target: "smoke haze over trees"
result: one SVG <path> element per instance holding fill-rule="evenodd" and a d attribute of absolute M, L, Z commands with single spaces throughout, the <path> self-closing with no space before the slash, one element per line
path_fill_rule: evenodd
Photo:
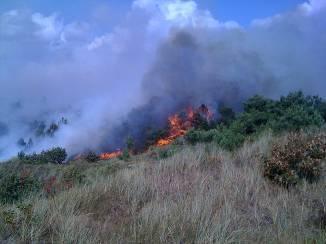
<path fill-rule="evenodd" d="M 270 18 L 254 20 L 247 28 L 235 22 L 220 22 L 207 10 L 199 8 L 195 1 L 164 0 L 136 0 L 116 25 L 111 28 L 91 22 L 65 20 L 57 13 L 47 14 L 34 12 L 30 9 L 16 9 L 6 12 L 0 13 L 0 114 L 0 160 L 16 155 L 20 148 L 17 143 L 22 137 L 25 142 L 33 139 L 33 151 L 39 151 L 58 146 L 66 148 L 69 155 L 87 150 L 113 149 L 121 144 L 121 134 L 127 126 L 132 135 L 143 134 L 147 125 L 161 127 L 170 113 L 190 105 L 197 106 L 203 103 L 216 107 L 221 103 L 238 110 L 245 99 L 255 94 L 259 94 L 274 98 L 294 90 L 301 90 L 307 94 L 326 96 L 325 82 L 326 72 L 326 2 L 321 0 L 311 0 L 286 13 L 281 13 Z M 31 126 L 36 121 L 44 124 L 44 131 L 49 130 L 50 136 L 37 137 Z M 60 118 L 67 118 L 68 123 L 59 123 Z"/>

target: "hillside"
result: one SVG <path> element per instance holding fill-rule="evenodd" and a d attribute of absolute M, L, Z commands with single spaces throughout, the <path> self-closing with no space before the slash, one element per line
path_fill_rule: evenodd
<path fill-rule="evenodd" d="M 126 161 L 115 159 L 90 163 L 84 160 L 73 161 L 68 165 L 43 164 L 39 165 L 28 165 L 15 161 L 1 166 L 2 175 L 9 175 L 13 172 L 21 172 L 21 178 L 33 185 L 32 181 L 27 180 L 29 174 L 46 180 L 40 191 L 32 192 L 19 201 L 12 203 L 2 204 L 0 208 L 0 235 L 3 243 L 19 242 L 88 243 L 231 243 L 238 242 L 261 243 L 324 243 L 326 239 L 325 224 L 326 181 L 324 164 L 318 181 L 311 183 L 304 179 L 288 189 L 264 177 L 264 158 L 273 158 L 272 145 L 286 145 L 294 135 L 286 133 L 281 136 L 274 136 L 270 133 L 265 133 L 253 142 L 248 142 L 232 153 L 219 148 L 214 144 L 198 144 L 194 146 L 171 145 L 165 149 L 153 149 L 144 154 L 133 156 Z M 323 136 L 326 130 L 321 129 L 300 134 L 301 141 L 307 142 L 310 136 Z M 167 150 L 172 153 L 161 153 Z"/>
<path fill-rule="evenodd" d="M 241 113 L 236 114 L 230 107 L 219 107 L 219 117 L 214 118 L 205 104 L 194 110 L 187 109 L 187 113 L 178 113 L 168 117 L 169 127 L 159 133 L 153 132 L 145 145 L 149 145 L 142 152 L 136 147 L 133 138 L 129 137 L 123 150 L 99 154 L 92 151 L 68 158 L 65 148 L 55 148 L 37 153 L 20 152 L 17 156 L 0 165 L 0 241 L 7 243 L 17 242 L 76 243 L 233 243 L 238 242 L 261 243 L 325 243 L 326 237 L 326 179 L 325 175 L 326 143 L 326 101 L 319 97 L 306 96 L 301 92 L 295 92 L 276 100 L 255 96 L 245 102 Z"/>
<path fill-rule="evenodd" d="M 0 244 L 40 243 L 131 244 L 218 244 L 222 243 L 287 244 L 326 244 L 326 0 L 239 1 L 235 0 L 115 0 L 40 1 L 2 0 L 0 6 Z"/>

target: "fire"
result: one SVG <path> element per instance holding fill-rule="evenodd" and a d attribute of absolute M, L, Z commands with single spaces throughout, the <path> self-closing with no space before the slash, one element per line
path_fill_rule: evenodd
<path fill-rule="evenodd" d="M 189 129 L 190 130 L 194 125 L 194 122 L 196 114 L 198 114 L 204 118 L 208 121 L 212 120 L 213 114 L 208 108 L 206 105 L 202 105 L 197 109 L 195 110 L 191 107 L 188 108 L 186 112 L 186 118 L 182 118 L 179 114 L 175 114 L 173 115 L 168 118 L 169 126 L 169 131 L 168 136 L 157 141 L 156 146 L 165 146 L 170 144 L 178 138 L 185 135 Z"/>
<path fill-rule="evenodd" d="M 177 113 L 169 117 L 168 120 L 169 129 L 166 137 L 160 139 L 153 145 L 160 147 L 166 146 L 172 143 L 178 138 L 184 136 L 191 128 L 195 127 L 204 120 L 208 122 L 212 120 L 213 114 L 206 105 L 202 105 L 196 109 L 190 107 L 181 113 Z M 113 152 L 106 152 L 99 155 L 100 160 L 107 160 L 119 157 L 124 153 L 120 149 Z M 86 157 L 86 155 L 80 154 L 74 158 L 75 160 L 82 159 Z"/>
<path fill-rule="evenodd" d="M 174 115 L 169 117 L 169 135 L 165 138 L 159 140 L 156 144 L 158 146 L 165 146 L 170 144 L 177 138 L 186 134 L 186 133 L 189 128 L 187 128 L 187 127 L 178 114 L 176 114 Z"/>
<path fill-rule="evenodd" d="M 104 153 L 100 154 L 100 159 L 103 160 L 107 160 L 111 159 L 116 158 L 122 155 L 122 151 L 120 150 L 117 151 L 109 153 Z"/>
<path fill-rule="evenodd" d="M 73 160 L 79 160 L 83 158 L 83 155 L 81 154 L 77 154 L 79 155 L 74 156 Z"/>

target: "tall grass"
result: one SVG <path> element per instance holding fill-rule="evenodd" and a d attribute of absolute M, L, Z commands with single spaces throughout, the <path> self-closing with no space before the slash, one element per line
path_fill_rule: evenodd
<path fill-rule="evenodd" d="M 312 184 L 304 183 L 290 190 L 274 185 L 263 177 L 261 156 L 269 153 L 271 142 L 279 139 L 267 134 L 254 143 L 248 143 L 232 154 L 210 145 L 204 144 L 185 148 L 180 152 L 169 158 L 158 160 L 143 156 L 132 162 L 127 166 L 110 175 L 92 173 L 88 175 L 87 184 L 79 185 L 48 198 L 31 197 L 24 204 L 32 203 L 32 212 L 30 217 L 26 217 L 24 213 L 15 205 L 2 206 L 2 211 L 13 211 L 17 226 L 12 226 L 4 221 L 0 222 L 2 229 L 3 240 L 20 242 L 73 243 L 239 243 L 324 243 L 326 239 L 325 230 L 316 224 L 314 217 L 318 214 L 316 210 L 326 206 L 326 182 L 323 176 L 318 183 Z M 282 140 L 287 140 L 285 135 Z"/>

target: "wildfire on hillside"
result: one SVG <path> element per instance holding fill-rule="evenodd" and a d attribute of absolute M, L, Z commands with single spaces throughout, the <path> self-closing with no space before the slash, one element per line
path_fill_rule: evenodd
<path fill-rule="evenodd" d="M 108 153 L 104 153 L 100 154 L 100 159 L 103 160 L 107 160 L 111 159 L 116 158 L 122 155 L 122 151 L 120 150 L 116 150 L 118 151 Z"/>
<path fill-rule="evenodd" d="M 160 147 L 164 146 L 169 145 L 175 141 L 178 138 L 185 135 L 187 131 L 194 127 L 194 125 L 198 116 L 200 116 L 207 121 L 211 120 L 213 116 L 213 113 L 209 110 L 207 106 L 203 104 L 200 107 L 195 110 L 191 107 L 188 108 L 187 111 L 185 118 L 182 118 L 179 114 L 175 114 L 173 115 L 168 118 L 169 124 L 169 129 L 168 136 L 157 141 L 155 145 Z"/>
<path fill-rule="evenodd" d="M 174 114 L 168 117 L 168 131 L 166 136 L 162 138 L 158 139 L 154 146 L 163 147 L 171 144 L 178 138 L 183 136 L 192 128 L 196 127 L 200 121 L 210 122 L 213 118 L 213 114 L 206 105 L 204 104 L 199 107 L 195 109 L 191 107 L 180 113 Z M 119 157 L 124 153 L 120 149 L 112 152 L 106 152 L 99 155 L 100 160 L 107 160 Z M 83 158 L 82 154 L 77 155 L 75 159 Z"/>

